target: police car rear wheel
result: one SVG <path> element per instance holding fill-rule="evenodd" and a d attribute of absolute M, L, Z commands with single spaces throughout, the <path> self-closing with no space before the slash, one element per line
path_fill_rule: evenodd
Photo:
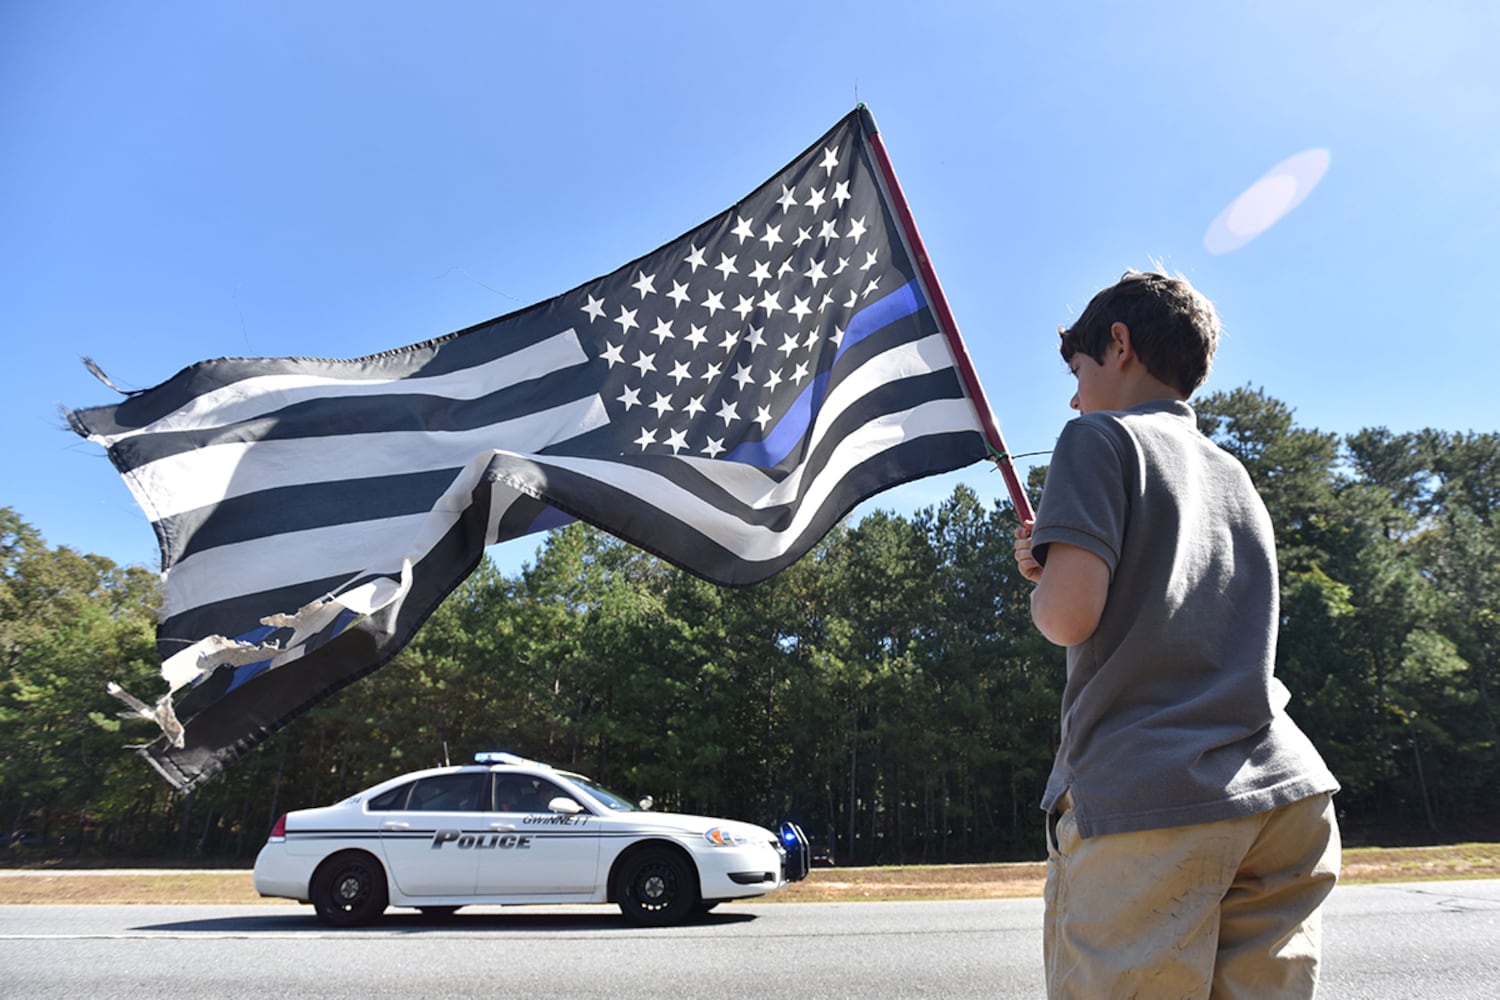
<path fill-rule="evenodd" d="M 320 866 L 313 879 L 312 899 L 317 915 L 324 923 L 338 927 L 357 926 L 371 922 L 387 909 L 388 897 L 384 870 L 374 857 L 358 850 L 333 855 Z"/>
<path fill-rule="evenodd" d="M 624 916 L 634 924 L 659 926 L 680 922 L 698 905 L 696 878 L 689 862 L 672 852 L 664 849 L 649 849 L 628 857 L 621 868 L 617 902 Z"/>

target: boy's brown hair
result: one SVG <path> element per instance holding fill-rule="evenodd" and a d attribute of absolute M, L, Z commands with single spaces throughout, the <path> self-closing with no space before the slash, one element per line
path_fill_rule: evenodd
<path fill-rule="evenodd" d="M 1072 327 L 1059 328 L 1061 354 L 1065 364 L 1080 352 L 1103 364 L 1113 322 L 1122 322 L 1129 328 L 1132 347 L 1152 376 L 1189 396 L 1205 381 L 1216 349 L 1220 323 L 1212 304 L 1183 277 L 1129 270 L 1118 282 L 1096 294 Z"/>

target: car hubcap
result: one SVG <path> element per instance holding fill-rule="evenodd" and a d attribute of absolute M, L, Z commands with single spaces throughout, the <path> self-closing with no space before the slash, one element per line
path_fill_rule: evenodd
<path fill-rule="evenodd" d="M 361 893 L 361 879 L 356 875 L 348 875 L 339 882 L 337 892 L 339 899 L 346 904 L 354 902 Z"/>

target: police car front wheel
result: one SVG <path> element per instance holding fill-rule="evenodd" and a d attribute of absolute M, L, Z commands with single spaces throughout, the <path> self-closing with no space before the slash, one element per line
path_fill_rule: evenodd
<path fill-rule="evenodd" d="M 697 880 L 691 862 L 671 850 L 663 848 L 649 848 L 627 857 L 620 870 L 616 899 L 623 914 L 631 923 L 657 926 L 677 923 L 686 917 L 698 904 Z"/>

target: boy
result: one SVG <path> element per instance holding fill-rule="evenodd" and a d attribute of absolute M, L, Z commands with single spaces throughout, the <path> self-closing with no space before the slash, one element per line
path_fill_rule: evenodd
<path fill-rule="evenodd" d="M 1060 331 L 1062 357 L 1078 381 L 1072 406 L 1081 412 L 1059 435 L 1035 522 L 1016 531 L 1015 556 L 1021 573 L 1036 585 L 1030 600 L 1034 623 L 1049 640 L 1068 649 L 1060 744 L 1041 806 L 1048 812 L 1045 956 L 1050 997 L 1310 997 L 1315 989 L 1320 949 L 1319 908 L 1337 879 L 1340 846 L 1330 798 L 1338 784 L 1309 741 L 1285 713 L 1289 693 L 1272 675 L 1279 613 L 1278 576 L 1271 519 L 1242 465 L 1200 433 L 1187 400 L 1207 376 L 1220 326 L 1212 305 L 1183 278 L 1131 272 L 1093 298 L 1073 327 Z"/>

